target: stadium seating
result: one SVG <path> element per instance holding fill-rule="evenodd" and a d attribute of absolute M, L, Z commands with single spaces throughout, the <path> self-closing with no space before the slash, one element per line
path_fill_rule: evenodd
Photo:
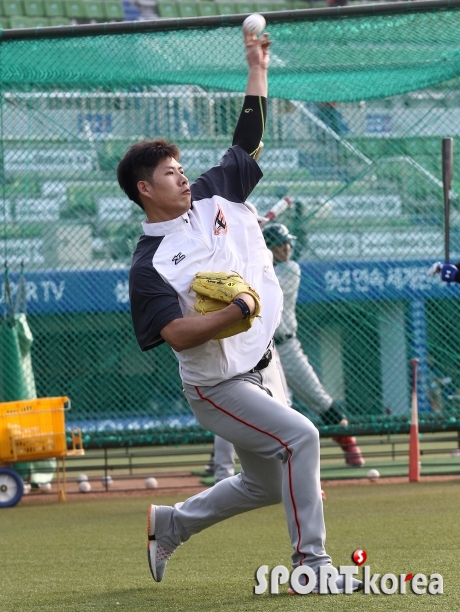
<path fill-rule="evenodd" d="M 24 12 L 26 16 L 31 17 L 43 17 L 45 13 L 44 12 L 44 6 L 42 0 L 24 0 Z"/>
<path fill-rule="evenodd" d="M 24 15 L 24 10 L 22 2 L 19 0 L 3 0 L 3 14 L 7 17 L 13 17 L 20 16 Z"/>
<path fill-rule="evenodd" d="M 217 11 L 219 15 L 234 14 L 238 12 L 238 7 L 237 9 L 236 3 L 224 1 L 220 2 L 216 2 Z"/>
<path fill-rule="evenodd" d="M 64 17 L 64 8 L 62 0 L 45 0 L 44 5 L 44 9 L 45 13 L 44 14 L 48 17 L 52 18 L 59 17 Z"/>
<path fill-rule="evenodd" d="M 71 20 L 65 17 L 52 17 L 48 19 L 50 27 L 51 26 L 64 26 L 71 25 Z"/>
<path fill-rule="evenodd" d="M 85 16 L 91 20 L 103 21 L 105 19 L 104 4 L 98 0 L 93 1 L 87 0 L 84 3 Z"/>
<path fill-rule="evenodd" d="M 109 0 L 103 3 L 104 15 L 105 19 L 109 21 L 123 21 L 124 17 L 124 13 L 123 6 L 118 0 Z"/>
<path fill-rule="evenodd" d="M 14 16 L 10 18 L 10 27 L 17 29 L 39 27 L 43 27 L 49 25 L 46 18 L 33 17 L 21 16 Z"/>
<path fill-rule="evenodd" d="M 65 10 L 66 16 L 72 19 L 84 19 L 86 16 L 85 12 L 85 8 L 83 0 L 68 0 L 65 4 Z"/>
<path fill-rule="evenodd" d="M 216 2 L 210 1 L 200 1 L 199 4 L 200 15 L 203 16 L 213 15 L 217 15 L 218 14 L 217 10 L 217 6 Z"/>
<path fill-rule="evenodd" d="M 183 1 L 179 2 L 179 11 L 180 17 L 186 18 L 187 17 L 195 17 L 199 16 L 199 3 L 192 0 L 190 1 Z"/>
<path fill-rule="evenodd" d="M 159 17 L 164 18 L 176 18 L 179 16 L 178 7 L 178 3 L 174 1 L 160 1 L 157 5 L 157 9 Z"/>
<path fill-rule="evenodd" d="M 79 23 L 133 20 L 163 18 L 184 18 L 258 12 L 263 13 L 278 11 L 312 8 L 319 8 L 327 6 L 326 0 L 197 0 L 0 0 L 0 29 L 51 26 L 61 26 Z M 367 0 L 349 0 L 354 3 L 361 3 Z"/>

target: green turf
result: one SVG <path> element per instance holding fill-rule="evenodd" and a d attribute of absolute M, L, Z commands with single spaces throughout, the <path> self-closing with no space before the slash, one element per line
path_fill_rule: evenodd
<path fill-rule="evenodd" d="M 146 510 L 152 498 L 158 503 L 174 503 L 178 498 L 164 497 L 133 497 L 102 499 L 73 499 L 66 504 L 29 500 L 13 508 L 0 510 L 0 524 L 2 528 L 0 610 L 4 612 L 109 612 L 126 610 L 130 612 L 191 611 L 209 612 L 310 610 L 317 611 L 391 611 L 422 610 L 451 611 L 460 609 L 459 560 L 460 523 L 458 519 L 460 491 L 458 482 L 359 486 L 328 487 L 325 508 L 328 537 L 327 548 L 335 564 L 349 564 L 350 554 L 356 548 L 365 548 L 372 573 L 441 573 L 444 578 L 444 596 L 385 595 L 317 596 L 294 597 L 286 594 L 284 585 L 280 595 L 253 596 L 254 572 L 259 565 L 289 564 L 290 549 L 281 505 L 245 514 L 219 524 L 195 536 L 175 553 L 169 563 L 164 582 L 158 585 L 151 580 L 146 561 Z"/>

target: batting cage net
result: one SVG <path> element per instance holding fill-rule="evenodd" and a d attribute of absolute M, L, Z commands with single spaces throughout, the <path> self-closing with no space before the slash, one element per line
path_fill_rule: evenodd
<path fill-rule="evenodd" d="M 271 14 L 266 27 L 273 39 L 267 125 L 260 162 L 264 177 L 250 197 L 259 214 L 286 225 L 297 238 L 292 258 L 300 265 L 301 279 L 296 306 L 298 342 L 291 350 L 281 350 L 290 333 L 279 339 L 281 357 L 295 408 L 310 416 L 325 436 L 344 430 L 324 425 L 308 395 L 308 383 L 296 374 L 299 351 L 304 352 L 327 393 L 347 410 L 350 433 L 408 431 L 411 402 L 411 358 L 419 358 L 418 401 L 422 431 L 460 427 L 460 288 L 427 274 L 432 263 L 444 259 L 444 230 L 441 141 L 460 132 L 460 13 L 453 0 L 449 5 L 437 2 L 394 5 L 384 13 L 356 14 L 350 9 Z M 244 95 L 247 73 L 239 18 L 214 20 L 155 23 L 141 32 L 85 34 L 85 28 L 5 33 L 0 43 L 1 148 L 0 251 L 7 265 L 2 294 L 0 401 L 10 401 L 31 392 L 23 377 L 34 376 L 37 396 L 70 396 L 73 405 L 66 424 L 82 426 L 86 445 L 191 442 L 209 437 L 195 421 L 182 392 L 176 359 L 167 344 L 143 354 L 136 344 L 129 312 L 128 275 L 131 255 L 141 231 L 142 211 L 122 194 L 116 180 L 116 165 L 132 142 L 163 135 L 178 144 L 185 173 L 191 181 L 217 162 L 231 142 Z M 450 227 L 451 261 L 460 259 L 460 173 L 454 171 Z"/>

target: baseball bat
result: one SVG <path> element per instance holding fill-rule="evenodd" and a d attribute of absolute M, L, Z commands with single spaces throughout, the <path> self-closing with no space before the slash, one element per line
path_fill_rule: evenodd
<path fill-rule="evenodd" d="M 444 222 L 445 262 L 449 264 L 450 252 L 450 209 L 451 193 L 453 170 L 453 138 L 443 138 L 442 143 L 442 176 L 443 186 L 444 208 Z"/>
<path fill-rule="evenodd" d="M 409 449 L 409 482 L 420 482 L 420 456 L 419 439 L 418 416 L 417 380 L 417 373 L 419 360 L 416 358 L 411 359 L 412 381 L 411 414 L 410 436 Z"/>
<path fill-rule="evenodd" d="M 291 206 L 291 200 L 287 197 L 282 197 L 264 216 L 270 221 L 272 221 L 289 207 Z"/>

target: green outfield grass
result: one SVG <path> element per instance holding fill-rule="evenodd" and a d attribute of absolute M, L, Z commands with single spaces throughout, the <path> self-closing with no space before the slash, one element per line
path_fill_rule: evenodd
<path fill-rule="evenodd" d="M 13 508 L 0 510 L 0 524 L 2 528 L 0 610 L 4 612 L 107 612 L 127 610 L 131 612 L 190 611 L 252 611 L 317 610 L 328 611 L 421 610 L 452 611 L 460 608 L 460 588 L 459 555 L 460 527 L 459 514 L 460 484 L 456 482 L 357 487 L 329 487 L 325 507 L 328 536 L 327 547 L 335 564 L 350 564 L 350 553 L 357 548 L 366 549 L 372 573 L 441 573 L 444 578 L 444 595 L 408 595 L 290 596 L 282 585 L 280 595 L 253 596 L 254 572 L 259 565 L 289 564 L 290 548 L 281 505 L 244 514 L 219 524 L 195 536 L 171 557 L 163 583 L 157 585 L 151 579 L 146 561 L 146 513 L 149 502 L 173 504 L 178 498 L 156 496 L 92 499 L 73 499 L 66 504 L 31 499 Z"/>

